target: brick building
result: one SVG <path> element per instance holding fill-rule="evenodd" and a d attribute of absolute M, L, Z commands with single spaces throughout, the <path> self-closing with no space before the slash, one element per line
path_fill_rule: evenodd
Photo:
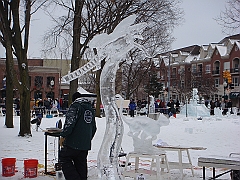
<path fill-rule="evenodd" d="M 53 99 L 61 97 L 60 96 L 60 83 L 61 69 L 57 67 L 54 67 L 44 66 L 43 61 L 42 59 L 29 59 L 28 62 L 29 70 L 30 82 L 30 86 L 31 98 L 38 99 L 38 98 L 42 99 L 48 97 Z M 6 97 L 5 81 L 6 71 L 6 66 L 5 59 L 0 59 L 0 75 L 1 87 L 0 96 L 1 98 Z M 18 61 L 14 60 L 14 64 L 16 72 L 18 72 L 17 69 L 17 62 Z M 17 89 L 14 89 L 14 96 L 17 97 L 18 93 Z"/>
<path fill-rule="evenodd" d="M 167 98 L 178 99 L 183 102 L 184 102 L 187 97 L 190 98 L 192 88 L 198 88 L 200 98 L 212 100 L 222 100 L 224 98 L 232 101 L 234 106 L 240 107 L 240 88 L 239 84 L 240 80 L 240 34 L 226 37 L 218 43 L 211 43 L 208 45 L 203 45 L 201 46 L 195 45 L 164 53 L 158 55 L 160 62 L 159 75 L 161 83 L 166 87 L 167 93 L 166 91 L 161 94 L 161 98 Z M 223 71 L 229 71 L 230 77 L 230 81 L 223 77 Z"/>

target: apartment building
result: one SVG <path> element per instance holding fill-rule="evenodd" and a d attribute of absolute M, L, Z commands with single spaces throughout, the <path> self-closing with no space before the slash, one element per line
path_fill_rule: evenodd
<path fill-rule="evenodd" d="M 161 78 L 160 81 L 166 87 L 167 93 L 163 90 L 162 98 L 166 98 L 168 96 L 167 98 L 178 99 L 183 102 L 187 99 L 191 97 L 191 92 L 192 88 L 198 88 L 198 94 L 201 99 L 217 100 L 230 99 L 232 100 L 234 106 L 240 107 L 240 88 L 239 84 L 240 80 L 240 34 L 226 37 L 218 43 L 210 43 L 207 45 L 195 45 L 163 53 L 158 55 L 160 62 L 159 74 Z M 222 73 L 228 71 L 230 77 L 226 78 Z"/>

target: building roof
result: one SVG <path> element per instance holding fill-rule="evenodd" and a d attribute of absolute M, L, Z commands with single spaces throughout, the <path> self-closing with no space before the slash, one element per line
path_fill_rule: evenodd
<path fill-rule="evenodd" d="M 221 40 L 219 43 L 224 43 L 230 39 L 234 40 L 235 39 L 240 40 L 240 34 L 236 34 L 234 35 L 228 36 Z"/>
<path fill-rule="evenodd" d="M 224 46 L 217 45 L 216 48 L 218 51 L 221 57 L 227 55 L 227 48 L 228 47 Z"/>

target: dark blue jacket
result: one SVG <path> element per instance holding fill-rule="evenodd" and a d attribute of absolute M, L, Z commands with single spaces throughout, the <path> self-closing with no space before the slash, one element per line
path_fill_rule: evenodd
<path fill-rule="evenodd" d="M 136 109 L 136 105 L 135 102 L 131 101 L 133 102 L 130 102 L 129 107 L 130 110 L 135 110 Z"/>
<path fill-rule="evenodd" d="M 74 149 L 83 150 L 90 150 L 91 148 L 91 141 L 95 134 L 96 130 L 95 113 L 90 102 L 85 99 L 81 98 L 78 98 L 71 104 L 68 111 L 67 112 L 63 130 L 60 135 L 64 138 L 65 138 L 63 145 L 66 146 L 70 147 Z"/>

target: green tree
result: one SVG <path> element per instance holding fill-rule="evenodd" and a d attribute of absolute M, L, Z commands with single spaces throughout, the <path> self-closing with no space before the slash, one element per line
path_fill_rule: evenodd
<path fill-rule="evenodd" d="M 147 86 L 146 84 L 144 88 L 145 92 L 149 95 L 151 95 L 155 98 L 159 98 L 158 97 L 161 92 L 163 88 L 163 85 L 159 82 L 159 78 L 157 76 L 156 68 L 152 65 L 149 72 L 148 73 L 149 80 Z"/>

